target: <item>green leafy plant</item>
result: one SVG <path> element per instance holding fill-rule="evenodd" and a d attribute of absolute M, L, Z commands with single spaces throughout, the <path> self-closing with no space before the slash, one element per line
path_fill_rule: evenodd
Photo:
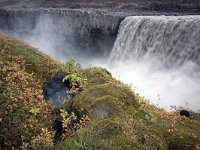
<path fill-rule="evenodd" d="M 32 115 L 33 113 L 33 116 L 31 116 L 30 121 L 33 126 L 35 126 L 38 122 L 37 117 L 36 119 L 36 115 L 40 112 L 40 109 L 35 107 L 36 108 L 31 108 L 31 110 L 29 111 Z"/>
<path fill-rule="evenodd" d="M 70 85 L 70 87 L 77 86 L 79 86 L 81 82 L 80 76 L 79 78 L 78 75 L 76 73 L 72 73 L 67 75 L 66 75 L 64 79 L 63 78 L 63 82 L 68 81 L 69 81 Z"/>
<path fill-rule="evenodd" d="M 62 82 L 66 82 L 70 85 L 67 86 L 69 86 L 67 92 L 68 96 L 75 94 L 80 91 L 83 90 L 86 85 L 87 84 L 86 79 L 81 78 L 80 75 L 80 64 L 76 63 L 75 62 L 74 60 L 70 59 L 70 61 L 69 59 L 63 67 L 63 70 L 66 75 L 65 76 L 62 81 Z"/>
<path fill-rule="evenodd" d="M 40 111 L 40 109 L 38 108 L 32 108 L 29 112 L 33 114 L 35 117 Z"/>
<path fill-rule="evenodd" d="M 63 70 L 66 74 L 71 73 L 77 72 L 80 68 L 80 64 L 75 62 L 73 59 L 71 59 L 67 61 L 63 66 Z"/>

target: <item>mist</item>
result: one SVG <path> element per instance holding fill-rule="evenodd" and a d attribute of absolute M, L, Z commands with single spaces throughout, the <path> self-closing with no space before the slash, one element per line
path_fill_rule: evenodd
<path fill-rule="evenodd" d="M 195 111 L 199 111 L 200 84 L 200 80 L 199 78 L 200 74 L 198 65 L 192 62 L 186 62 L 180 66 L 170 68 L 166 68 L 160 60 L 156 58 L 148 57 L 142 58 L 138 60 L 132 60 L 120 61 L 114 64 L 110 63 L 107 58 L 100 57 L 98 58 L 90 56 L 86 56 L 72 50 L 75 49 L 71 45 L 67 43 L 63 43 L 64 38 L 61 36 L 54 35 L 53 37 L 50 29 L 52 28 L 47 25 L 51 24 L 47 21 L 45 29 L 47 34 L 43 34 L 40 23 L 36 26 L 35 31 L 36 35 L 26 35 L 24 39 L 31 45 L 38 48 L 42 51 L 48 54 L 55 59 L 64 63 L 69 59 L 73 59 L 82 64 L 83 67 L 94 66 L 99 66 L 104 67 L 112 73 L 113 77 L 127 84 L 131 85 L 134 91 L 138 93 L 140 96 L 144 96 L 149 102 L 160 108 L 164 108 L 165 110 L 172 111 L 171 106 L 178 106 Z M 60 49 L 57 47 L 60 43 Z"/>
<path fill-rule="evenodd" d="M 181 33 L 187 28 L 181 26 L 179 31 L 179 25 L 183 24 L 188 28 L 190 23 L 180 19 L 172 18 L 167 25 L 166 18 L 164 18 L 164 25 L 157 19 L 159 23 L 156 24 L 160 26 L 157 31 L 154 31 L 155 35 L 150 34 L 152 40 L 148 40 L 148 36 L 144 37 L 150 31 L 157 29 L 157 28 L 147 17 L 147 24 L 143 25 L 145 29 L 143 33 L 139 25 L 135 24 L 138 28 L 137 32 L 128 32 L 126 28 L 128 27 L 126 23 L 121 23 L 121 31 L 119 28 L 119 23 L 120 17 L 104 16 L 100 14 L 86 15 L 85 12 L 74 13 L 80 17 L 75 17 L 71 13 L 65 15 L 63 19 L 63 16 L 40 15 L 34 22 L 33 27 L 26 26 L 26 21 L 17 16 L 17 20 L 21 23 L 15 28 L 11 30 L 7 29 L 0 29 L 0 33 L 20 39 L 41 50 L 55 59 L 64 63 L 69 59 L 73 59 L 82 64 L 83 67 L 94 66 L 99 66 L 104 67 L 110 71 L 114 77 L 125 83 L 130 84 L 135 92 L 139 93 L 140 96 L 144 96 L 151 103 L 158 107 L 171 111 L 171 106 L 180 106 L 195 111 L 199 111 L 200 107 L 199 100 L 200 102 L 200 72 L 197 55 L 199 39 L 198 37 L 200 34 L 195 34 L 200 32 L 198 25 L 199 20 L 197 16 L 193 19 L 197 26 L 191 26 L 191 31 L 193 27 L 199 31 L 194 30 L 193 34 L 189 31 Z M 184 46 L 182 42 L 177 42 L 177 39 L 183 39 L 187 41 L 183 34 L 189 37 L 194 36 L 194 45 L 190 44 L 184 48 L 185 53 L 179 53 L 182 49 L 180 45 Z M 141 57 L 128 57 L 130 56 L 141 55 L 148 46 L 153 46 L 149 48 L 155 53 L 149 55 L 145 55 Z M 171 36 L 166 39 L 162 38 L 162 34 L 167 34 L 175 37 L 173 42 Z M 128 41 L 130 45 L 134 39 L 136 44 L 135 48 L 124 43 Z M 196 50 L 193 55 L 186 52 L 192 48 Z M 173 64 L 180 60 L 178 55 L 180 54 L 182 64 L 172 65 Z M 130 30 L 136 30 L 137 28 L 133 26 L 133 23 L 127 23 L 131 26 Z M 163 27 L 164 29 L 167 26 L 169 30 L 168 32 L 160 32 Z M 129 36 L 135 33 L 139 35 L 135 39 Z M 171 54 L 172 47 L 180 48 L 179 52 L 174 49 Z M 80 19 L 81 15 L 88 16 L 82 20 Z M 143 41 L 148 45 L 140 45 Z M 165 56 L 169 56 L 169 59 L 164 60 Z M 164 62 L 170 62 L 167 67 Z M 171 57 L 176 53 L 177 58 Z M 189 58 L 196 58 L 194 62 Z M 164 44 L 158 40 L 163 39 Z M 116 31 L 119 29 L 119 33 L 117 36 Z M 168 39 L 171 44 L 166 44 Z M 178 43 L 175 47 L 172 43 Z M 162 47 L 162 51 L 158 51 L 160 47 Z M 130 33 L 130 35 L 125 35 L 124 33 Z M 120 53 L 113 54 L 115 51 Z M 176 35 L 184 36 L 182 38 Z M 137 49 L 144 48 L 140 51 Z M 173 26 L 170 29 L 169 25 Z M 148 25 L 149 22 L 153 24 Z M 157 38 L 158 32 L 160 34 Z"/>
<path fill-rule="evenodd" d="M 11 10 L 3 12 L 0 16 L 0 33 L 23 40 L 31 45 L 40 49 L 51 56 L 63 62 L 67 59 L 73 59 L 78 60 L 81 62 L 88 62 L 89 64 L 87 57 L 91 56 L 93 58 L 104 58 L 108 57 L 114 43 L 120 23 L 123 19 L 122 15 L 118 15 L 114 13 L 110 13 L 102 11 L 98 12 L 89 10 L 83 10 L 61 9 L 21 9 L 19 10 Z"/>
<path fill-rule="evenodd" d="M 140 96 L 144 96 L 151 103 L 159 107 L 169 111 L 173 111 L 172 106 L 182 107 L 186 109 L 191 109 L 194 111 L 199 111 L 199 107 L 200 87 L 199 89 L 200 81 L 199 77 L 200 73 L 197 71 L 199 67 L 195 64 L 191 62 L 187 62 L 179 67 L 166 68 L 161 65 L 163 63 L 158 60 L 148 58 L 144 58 L 136 61 L 131 60 L 124 62 L 120 62 L 111 67 L 109 65 L 108 68 L 112 73 L 114 77 L 126 83 L 131 85 L 135 92 L 139 93 Z"/>

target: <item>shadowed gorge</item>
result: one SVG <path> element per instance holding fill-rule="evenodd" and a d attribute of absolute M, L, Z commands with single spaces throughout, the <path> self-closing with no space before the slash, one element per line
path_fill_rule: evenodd
<path fill-rule="evenodd" d="M 87 56 L 100 57 L 107 57 L 112 47 L 114 42 L 117 35 L 119 24 L 123 17 L 112 14 L 107 14 L 103 12 L 94 12 L 83 10 L 54 9 L 35 9 L 33 10 L 2 10 L 0 19 L 1 23 L 0 31 L 5 34 L 19 38 L 24 40 L 37 47 L 46 51 L 47 53 L 56 58 L 63 61 L 70 58 L 79 59 L 85 60 L 83 58 Z"/>

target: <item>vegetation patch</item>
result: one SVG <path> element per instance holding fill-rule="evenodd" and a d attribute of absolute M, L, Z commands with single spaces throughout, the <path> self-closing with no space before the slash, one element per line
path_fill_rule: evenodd
<path fill-rule="evenodd" d="M 66 64 L 62 64 L 33 48 L 19 41 L 2 36 L 0 36 L 0 149 L 56 149 L 60 150 L 65 149 L 77 149 L 90 150 L 99 149 L 150 149 L 193 150 L 200 148 L 200 116 L 195 116 L 187 117 L 181 116 L 176 112 L 167 112 L 151 105 L 142 97 L 137 94 L 128 86 L 114 79 L 108 71 L 101 67 L 83 68 L 72 60 L 68 60 Z M 52 78 L 59 74 L 62 75 L 63 82 L 67 87 L 67 92 L 72 101 L 67 101 L 58 107 L 53 106 L 45 101 L 43 95 L 43 86 L 48 80 L 50 76 Z"/>

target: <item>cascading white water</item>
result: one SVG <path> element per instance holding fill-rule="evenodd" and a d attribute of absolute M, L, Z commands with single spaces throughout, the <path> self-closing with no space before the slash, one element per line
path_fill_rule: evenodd
<path fill-rule="evenodd" d="M 170 105 L 179 105 L 197 110 L 200 108 L 199 101 L 200 103 L 200 66 L 200 16 L 140 16 L 128 17 L 121 22 L 125 15 L 121 14 L 104 12 L 95 12 L 87 10 L 53 9 L 24 9 L 20 10 L 0 10 L 0 33 L 22 39 L 44 51 L 60 61 L 64 61 L 68 58 L 74 58 L 82 64 L 95 64 L 107 67 L 116 76 L 120 75 L 119 79 L 127 83 L 132 83 L 134 88 L 142 95 L 151 100 L 151 102 L 161 107 L 168 109 Z M 120 21 L 121 23 L 118 36 L 109 58 L 110 65 L 104 64 L 106 61 L 116 35 L 118 28 Z M 98 59 L 90 52 L 99 53 Z"/>
<path fill-rule="evenodd" d="M 178 17 L 174 16 L 135 16 L 133 17 L 127 17 L 121 24 L 118 37 L 113 49 L 110 57 L 111 61 L 123 61 L 127 59 L 134 59 L 142 57 L 148 55 L 148 57 L 155 56 L 155 55 L 162 60 L 162 62 L 171 66 L 171 64 L 181 64 L 188 60 L 190 60 L 200 65 L 200 16 L 184 16 Z"/>
<path fill-rule="evenodd" d="M 200 63 L 200 16 L 131 16 L 133 17 L 128 17 L 121 23 L 118 36 L 113 48 L 109 59 L 110 71 L 120 76 L 119 78 L 126 83 L 132 83 L 134 88 L 153 103 L 163 108 L 169 109 L 171 105 L 176 105 L 189 108 L 195 110 L 200 110 L 200 104 Z"/>

